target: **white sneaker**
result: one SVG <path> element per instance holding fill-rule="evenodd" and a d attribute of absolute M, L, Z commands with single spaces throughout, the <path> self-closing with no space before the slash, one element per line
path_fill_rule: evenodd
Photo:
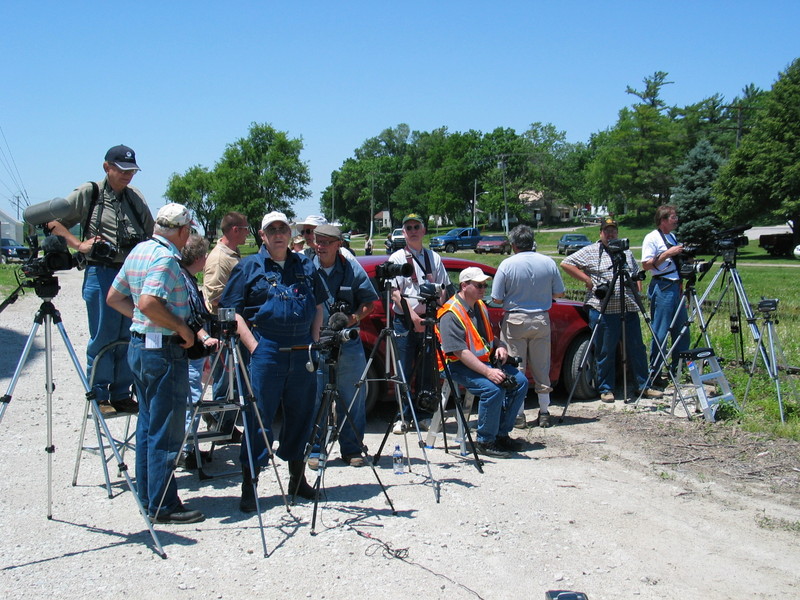
<path fill-rule="evenodd" d="M 399 421 L 396 421 L 393 427 L 393 434 L 397 435 L 401 435 L 405 433 L 406 431 L 406 426 L 404 422 L 401 420 L 397 420 Z"/>

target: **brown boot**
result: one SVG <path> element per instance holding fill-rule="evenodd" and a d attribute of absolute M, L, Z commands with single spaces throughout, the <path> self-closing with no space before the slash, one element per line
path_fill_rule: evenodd
<path fill-rule="evenodd" d="M 297 461 L 289 461 L 288 464 L 290 474 L 290 478 L 288 490 L 289 495 L 293 497 L 296 496 L 309 500 L 314 500 L 316 497 L 315 489 L 308 484 L 305 478 L 304 472 L 305 468 L 305 463 L 302 459 Z"/>

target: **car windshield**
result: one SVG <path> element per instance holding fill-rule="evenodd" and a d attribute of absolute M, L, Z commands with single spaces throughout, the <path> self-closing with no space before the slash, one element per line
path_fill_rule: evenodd
<path fill-rule="evenodd" d="M 2 238 L 1 242 L 2 246 L 16 246 L 18 245 L 16 241 L 12 239 L 8 238 Z"/>
<path fill-rule="evenodd" d="M 504 236 L 483 236 L 482 240 L 480 240 L 484 242 L 489 241 L 504 241 Z"/>
<path fill-rule="evenodd" d="M 577 234 L 575 235 L 569 235 L 564 237 L 566 237 L 566 241 L 589 241 L 587 236 L 583 235 L 579 235 Z"/>
<path fill-rule="evenodd" d="M 443 234 L 447 237 L 453 237 L 457 236 L 461 233 L 462 229 L 454 229 L 452 230 L 451 230 L 445 234 Z"/>
<path fill-rule="evenodd" d="M 395 229 L 392 235 L 395 237 L 402 237 L 403 235 L 403 230 L 401 229 Z"/>

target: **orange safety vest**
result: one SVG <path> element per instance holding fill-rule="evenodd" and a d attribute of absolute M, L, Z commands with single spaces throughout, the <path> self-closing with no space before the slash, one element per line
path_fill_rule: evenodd
<path fill-rule="evenodd" d="M 486 306 L 483 301 L 478 300 L 476 305 L 479 309 L 479 315 L 482 320 L 488 339 L 484 342 L 467 311 L 454 295 L 438 311 L 437 316 L 439 320 L 448 310 L 454 314 L 466 331 L 466 340 L 468 349 L 482 362 L 489 363 L 491 350 L 493 345 L 494 336 Z M 453 353 L 446 353 L 444 358 L 448 364 L 460 360 Z M 439 372 L 445 367 L 439 355 L 437 359 Z M 441 334 L 437 324 L 436 333 L 441 345 Z"/>

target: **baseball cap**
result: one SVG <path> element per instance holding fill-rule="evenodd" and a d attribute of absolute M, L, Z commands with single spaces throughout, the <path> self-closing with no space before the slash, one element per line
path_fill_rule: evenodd
<path fill-rule="evenodd" d="M 126 170 L 140 170 L 136 162 L 135 153 L 131 148 L 124 145 L 118 145 L 109 149 L 105 156 L 105 161 L 116 165 L 119 169 Z"/>
<path fill-rule="evenodd" d="M 460 272 L 459 279 L 460 283 L 472 281 L 483 282 L 491 278 L 491 276 L 485 274 L 480 268 L 476 267 L 468 267 Z"/>
<path fill-rule="evenodd" d="M 418 214 L 414 213 L 410 213 L 403 218 L 402 222 L 403 226 L 406 222 L 413 220 L 415 220 L 423 224 L 425 223 L 423 217 Z"/>
<path fill-rule="evenodd" d="M 290 222 L 284 213 L 277 211 L 272 211 L 264 216 L 261 223 L 261 230 L 265 230 L 271 223 L 279 221 L 290 227 Z"/>
<path fill-rule="evenodd" d="M 323 236 L 330 237 L 338 239 L 342 239 L 342 236 L 340 228 L 333 225 L 328 224 L 324 224 L 317 227 L 314 232 L 316 236 Z"/>
<path fill-rule="evenodd" d="M 601 221 L 600 227 L 601 231 L 608 227 L 613 227 L 618 228 L 618 224 L 613 218 L 609 216 L 610 217 L 604 217 Z"/>
<path fill-rule="evenodd" d="M 187 225 L 198 227 L 198 225 L 193 219 L 189 210 L 183 205 L 175 203 L 170 203 L 161 207 L 158 212 L 156 218 L 156 223 L 161 226 L 171 228 L 175 228 Z"/>
<path fill-rule="evenodd" d="M 296 223 L 296 226 L 308 225 L 317 227 L 322 225 L 329 224 L 326 218 L 319 215 L 308 215 L 304 220 Z"/>

